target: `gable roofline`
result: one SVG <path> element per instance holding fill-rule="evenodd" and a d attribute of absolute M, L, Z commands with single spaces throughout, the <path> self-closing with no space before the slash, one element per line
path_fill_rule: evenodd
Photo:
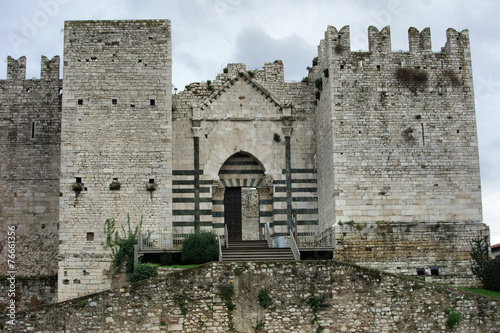
<path fill-rule="evenodd" d="M 246 71 L 240 70 L 236 75 L 231 78 L 220 88 L 213 93 L 199 104 L 198 108 L 202 111 L 216 100 L 228 89 L 233 85 L 241 78 L 249 83 L 258 91 L 263 95 L 265 99 L 269 99 L 275 106 L 281 110 L 285 108 L 281 102 L 270 92 L 260 84 L 253 79 Z"/>

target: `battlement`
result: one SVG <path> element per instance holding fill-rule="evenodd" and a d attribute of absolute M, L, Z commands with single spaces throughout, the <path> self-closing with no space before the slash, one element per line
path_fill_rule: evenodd
<path fill-rule="evenodd" d="M 26 79 L 26 66 L 27 60 L 25 56 L 23 56 L 16 60 L 10 56 L 9 56 L 7 60 L 7 80 L 20 81 Z M 60 69 L 60 56 L 54 56 L 50 61 L 47 57 L 43 56 L 41 58 L 41 69 L 40 80 L 54 80 L 59 79 Z"/>
<path fill-rule="evenodd" d="M 345 26 L 339 30 L 332 26 L 328 26 L 327 30 L 325 33 L 325 39 L 320 44 L 320 55 L 321 53 L 322 45 L 327 45 L 335 51 L 333 53 L 338 55 L 344 52 L 351 52 L 350 41 L 350 33 L 349 26 Z M 379 31 L 376 27 L 370 26 L 368 29 L 368 48 L 369 52 L 384 54 L 393 52 L 391 48 L 391 36 L 389 25 Z M 408 32 L 409 53 L 427 52 L 428 53 L 432 52 L 431 44 L 431 35 L 430 28 L 424 28 L 421 32 L 413 27 L 409 27 Z M 459 32 L 452 28 L 446 30 L 447 42 L 441 51 L 447 53 L 454 53 L 468 51 L 470 46 L 469 41 L 469 33 L 467 29 L 463 30 Z"/>

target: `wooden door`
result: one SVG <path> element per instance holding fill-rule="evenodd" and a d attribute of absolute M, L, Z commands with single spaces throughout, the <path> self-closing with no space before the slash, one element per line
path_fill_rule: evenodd
<path fill-rule="evenodd" d="M 225 189 L 224 200 L 224 213 L 225 223 L 227 227 L 228 231 L 228 237 L 230 241 L 242 241 L 242 220 L 241 197 L 241 187 L 229 187 Z"/>

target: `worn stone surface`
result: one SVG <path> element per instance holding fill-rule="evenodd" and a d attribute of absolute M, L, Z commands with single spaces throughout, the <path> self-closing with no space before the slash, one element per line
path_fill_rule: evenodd
<path fill-rule="evenodd" d="M 52 276 L 43 276 L 27 278 L 23 277 L 16 278 L 15 283 L 15 298 L 17 311 L 20 311 L 43 305 L 49 304 L 57 302 L 57 275 Z M 6 278 L 2 278 L 0 281 L 0 312 L 7 313 L 7 307 L 11 298 L 8 293 L 11 291 L 11 282 Z"/>
<path fill-rule="evenodd" d="M 154 331 L 177 332 L 225 332 L 233 328 L 238 332 L 254 332 L 258 322 L 265 332 L 315 332 L 320 326 L 326 332 L 444 332 L 448 331 L 446 308 L 452 308 L 460 313 L 461 317 L 453 332 L 498 332 L 500 313 L 497 299 L 470 294 L 442 286 L 330 261 L 309 261 L 284 263 L 212 263 L 196 268 L 170 274 L 164 277 L 77 299 L 18 313 L 16 326 L 5 325 L 5 320 L 1 320 L 4 332 L 74 332 L 84 330 L 88 332 L 149 332 Z M 271 297 L 269 305 L 266 309 L 259 305 L 258 294 L 265 289 Z M 319 305 L 316 311 L 311 305 L 315 299 Z"/>

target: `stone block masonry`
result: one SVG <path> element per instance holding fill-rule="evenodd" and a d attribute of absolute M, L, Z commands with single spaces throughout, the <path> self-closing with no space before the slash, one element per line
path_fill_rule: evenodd
<path fill-rule="evenodd" d="M 171 91 L 171 46 L 170 21 L 165 20 L 133 21 L 72 21 L 65 24 L 62 128 L 61 132 L 60 231 L 59 287 L 58 292 L 60 300 L 110 288 L 111 277 L 106 273 L 110 266 L 110 251 L 103 248 L 104 238 L 104 221 L 108 218 L 115 219 L 119 228 L 126 223 L 128 213 L 134 228 L 143 216 L 143 230 L 156 231 L 170 227 L 172 210 L 171 197 L 172 152 Z M 148 191 L 147 186 L 151 180 L 158 186 L 155 191 Z M 81 187 L 75 192 L 76 183 Z"/>
<path fill-rule="evenodd" d="M 6 325 L 4 318 L 0 318 L 2 332 L 74 332 L 78 331 L 95 332 L 224 332 L 234 330 L 238 332 L 256 332 L 256 326 L 267 332 L 313 332 L 321 330 L 326 333 L 341 332 L 449 332 L 447 308 L 457 311 L 461 316 L 453 332 L 495 332 L 498 328 L 499 308 L 497 299 L 467 293 L 439 285 L 330 261 L 306 261 L 301 262 L 253 263 L 212 263 L 128 286 L 18 313 L 16 325 Z M 269 297 L 268 307 L 259 304 L 259 295 L 263 290 Z"/>
<path fill-rule="evenodd" d="M 408 29 L 410 52 L 391 52 L 390 29 L 386 27 L 380 31 L 373 27 L 369 27 L 369 52 L 351 52 L 349 26 L 338 30 L 330 26 L 319 48 L 318 60 L 311 72 L 310 79 L 321 83 L 321 94 L 316 111 L 318 171 L 320 219 L 325 222 L 349 221 L 362 222 L 388 221 L 395 222 L 437 222 L 441 221 L 464 222 L 469 221 L 482 222 L 481 192 L 470 51 L 468 31 L 447 30 L 447 42 L 440 53 L 433 53 L 430 47 L 430 32 L 427 28 L 420 33 L 414 28 Z"/>
<path fill-rule="evenodd" d="M 7 80 L 0 80 L 0 199 L 0 276 L 7 273 L 7 231 L 9 226 L 16 226 L 16 272 L 18 277 L 30 277 L 42 275 L 53 275 L 57 272 L 59 195 L 61 99 L 62 80 L 59 79 L 59 57 L 55 56 L 52 60 L 42 57 L 40 79 L 26 79 L 26 58 L 22 57 L 17 60 L 10 57 L 7 60 Z"/>

